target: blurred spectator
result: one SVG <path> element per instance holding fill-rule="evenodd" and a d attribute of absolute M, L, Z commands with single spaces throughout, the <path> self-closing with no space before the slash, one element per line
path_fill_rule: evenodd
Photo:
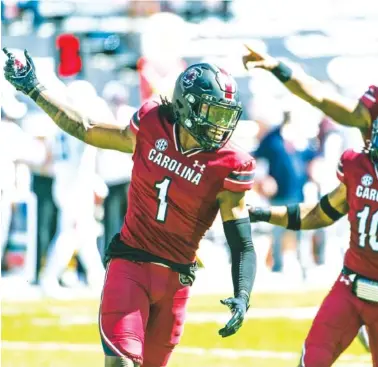
<path fill-rule="evenodd" d="M 19 14 L 19 10 L 16 1 L 12 2 L 1 0 L 1 17 L 2 25 L 9 25 Z"/>
<path fill-rule="evenodd" d="M 24 205 L 28 206 L 28 200 L 26 200 L 30 193 L 30 174 L 26 165 L 36 165 L 40 164 L 45 160 L 46 154 L 46 149 L 42 143 L 23 131 L 19 125 L 21 121 L 25 116 L 27 109 L 26 105 L 18 101 L 10 88 L 4 88 L 1 94 L 2 104 L 1 114 L 2 120 L 0 124 L 0 192 L 1 196 L 0 205 L 1 226 L 0 237 L 0 243 L 3 256 L 5 247 L 8 242 L 8 233 L 10 226 L 13 213 L 12 208 L 18 200 L 19 203 L 25 199 Z M 34 253 L 35 248 L 28 248 L 36 243 L 37 238 L 30 238 L 29 235 L 36 234 L 36 228 L 33 228 L 25 238 L 31 239 L 30 243 L 24 243 L 26 250 Z M 29 264 L 28 275 L 28 280 L 32 281 L 31 277 L 35 274 L 34 264 Z M 24 262 L 26 254 L 20 254 Z M 26 219 L 12 218 L 16 221 Z M 24 230 L 28 231 L 30 222 Z M 28 212 L 34 208 L 28 207 Z M 23 170 L 17 170 L 22 166 Z"/>
<path fill-rule="evenodd" d="M 20 0 L 22 1 L 18 1 L 18 6 L 21 17 L 24 13 L 31 13 L 32 17 L 32 21 L 33 27 L 34 29 L 39 27 L 44 21 L 44 19 L 40 11 L 40 0 Z"/>
<path fill-rule="evenodd" d="M 123 153 L 112 150 L 100 150 L 97 159 L 97 171 L 108 187 L 109 192 L 104 202 L 104 245 L 109 244 L 112 238 L 121 228 L 127 208 L 127 192 L 130 181 L 132 168 L 132 155 Z M 103 107 L 109 109 L 108 113 L 114 115 L 121 125 L 129 121 L 136 109 L 128 105 L 129 92 L 122 83 L 115 81 L 110 81 L 104 87 L 102 95 L 108 106 Z"/>
<path fill-rule="evenodd" d="M 160 13 L 150 17 L 144 31 L 141 36 L 142 50 L 142 56 L 138 61 L 137 65 L 140 81 L 141 102 L 143 103 L 150 99 L 159 98 L 159 95 L 165 96 L 169 99 L 171 96 L 176 78 L 185 69 L 186 64 L 182 58 L 182 49 L 187 35 L 185 21 L 177 15 L 169 13 Z"/>
<path fill-rule="evenodd" d="M 8 21 L 7 20 L 5 12 L 6 8 L 5 4 L 3 0 L 1 0 L 1 20 L 2 24 L 4 24 Z"/>
<path fill-rule="evenodd" d="M 253 154 L 257 160 L 263 160 L 268 166 L 267 170 L 270 177 L 274 179 L 277 184 L 277 191 L 270 199 L 271 205 L 286 205 L 300 201 L 303 201 L 303 187 L 307 178 L 307 163 L 315 156 L 316 152 L 312 149 L 307 149 L 300 151 L 294 146 L 295 133 L 290 125 L 291 119 L 291 112 L 286 110 L 281 124 L 272 130 L 262 139 L 258 148 Z M 282 227 L 275 226 L 273 229 L 273 244 L 272 248 L 273 262 L 272 272 L 281 272 L 283 268 L 282 241 L 285 231 Z M 297 236 L 297 243 L 300 239 L 300 232 L 296 232 Z M 257 165 L 261 164 L 258 161 Z"/>
<path fill-rule="evenodd" d="M 59 129 L 56 137 L 53 154 L 53 166 L 55 175 L 53 186 L 53 196 L 55 203 L 59 209 L 58 229 L 48 256 L 46 266 L 41 275 L 41 284 L 46 294 L 59 296 L 62 290 L 60 286 L 59 281 L 71 258 L 76 252 L 86 272 L 87 282 L 93 289 L 99 289 L 102 284 L 104 272 L 96 246 L 99 228 L 95 218 L 95 194 L 100 197 L 106 197 L 106 188 L 95 172 L 97 150 Z M 98 113 L 99 106 L 95 89 L 89 82 L 81 81 L 72 81 L 67 88 L 68 102 L 83 110 L 88 117 Z"/>
<path fill-rule="evenodd" d="M 18 102 L 10 89 L 1 91 L 1 98 L 2 104 L 1 111 L 0 134 L 0 219 L 0 243 L 1 259 L 3 259 L 4 252 L 8 241 L 8 234 L 11 221 L 12 211 L 12 197 L 15 189 L 16 171 L 15 162 L 16 156 L 16 152 L 12 146 L 12 142 L 20 129 L 15 122 L 23 117 L 26 112 L 26 106 Z"/>
<path fill-rule="evenodd" d="M 1 217 L 0 226 L 0 240 L 1 260 L 3 257 L 8 238 L 8 234 L 11 220 L 12 210 L 12 200 L 13 192 L 15 189 L 15 168 L 14 159 L 10 151 L 9 141 L 13 138 L 13 131 L 18 128 L 4 113 L 3 109 L 1 109 L 0 136 L 0 219 Z"/>
<path fill-rule="evenodd" d="M 36 277 L 35 282 L 39 285 L 40 276 L 40 272 L 45 261 L 48 252 L 49 246 L 56 232 L 58 211 L 53 199 L 52 190 L 54 175 L 52 164 L 52 156 L 53 140 L 57 130 L 55 126 L 48 116 L 39 111 L 34 110 L 29 112 L 23 121 L 22 126 L 26 133 L 40 142 L 45 147 L 46 153 L 45 159 L 39 164 L 32 164 L 30 167 L 32 175 L 32 190 L 35 194 L 37 198 L 37 248 L 36 271 Z"/>
<path fill-rule="evenodd" d="M 320 196 L 332 191 L 339 183 L 336 173 L 338 163 L 342 153 L 349 146 L 346 142 L 342 132 L 347 129 L 335 124 L 325 115 L 320 122 L 318 138 L 320 143 L 319 148 L 320 155 L 310 164 L 309 173 L 312 179 L 318 186 Z M 337 250 L 338 245 L 344 242 L 348 243 L 348 241 L 340 241 L 340 238 L 349 234 L 349 224 L 345 217 L 331 226 L 324 229 L 317 230 L 314 239 L 314 256 L 316 264 L 323 265 L 326 261 L 327 256 L 331 258 L 331 263 L 333 262 L 334 254 L 341 251 L 340 246 Z"/>
<path fill-rule="evenodd" d="M 318 188 L 319 197 L 333 190 L 338 184 L 338 180 L 335 173 L 331 174 L 324 174 L 324 172 L 336 172 L 336 168 L 341 155 L 343 151 L 343 139 L 338 125 L 334 124 L 331 119 L 326 116 L 320 121 L 318 138 L 319 142 L 319 156 L 313 160 L 310 165 L 309 174 L 312 180 L 317 184 Z M 317 265 L 324 265 L 325 261 L 326 229 L 322 228 L 315 231 L 314 242 L 314 260 Z M 334 232 L 339 226 L 339 222 L 331 229 L 327 229 Z"/>
<path fill-rule="evenodd" d="M 199 21 L 204 19 L 208 17 L 218 17 L 227 20 L 232 16 L 231 7 L 232 0 L 204 0 L 200 1 L 186 1 L 184 15 L 186 20 L 193 21 Z"/>
<path fill-rule="evenodd" d="M 128 6 L 128 12 L 129 16 L 133 17 L 137 17 L 148 16 L 156 13 L 160 11 L 160 1 L 158 0 L 148 0 L 144 1 L 136 0 L 130 0 Z"/>

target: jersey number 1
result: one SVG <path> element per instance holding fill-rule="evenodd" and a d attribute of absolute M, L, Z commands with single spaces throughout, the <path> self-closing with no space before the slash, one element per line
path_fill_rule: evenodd
<path fill-rule="evenodd" d="M 378 229 L 378 210 L 373 214 L 370 221 L 370 229 L 367 228 L 370 211 L 370 207 L 365 205 L 364 209 L 357 213 L 358 222 L 359 244 L 360 247 L 365 247 L 366 237 L 369 236 L 369 243 L 371 247 L 374 251 L 378 251 L 377 231 Z"/>
<path fill-rule="evenodd" d="M 167 198 L 168 194 L 168 190 L 171 183 L 171 178 L 167 177 L 166 177 L 161 181 L 159 181 L 155 183 L 155 187 L 157 191 L 158 203 L 156 218 L 157 221 L 160 222 L 164 223 L 166 219 L 168 206 Z"/>

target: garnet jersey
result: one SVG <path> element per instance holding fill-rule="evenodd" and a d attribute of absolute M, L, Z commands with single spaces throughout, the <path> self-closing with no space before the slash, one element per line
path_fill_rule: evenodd
<path fill-rule="evenodd" d="M 346 267 L 363 276 L 374 279 L 378 279 L 378 191 L 378 177 L 376 168 L 366 153 L 359 153 L 352 150 L 347 150 L 343 154 L 340 160 L 337 172 L 338 179 L 347 186 L 347 201 L 349 206 L 348 217 L 351 229 L 350 242 L 350 247 L 346 253 L 344 263 Z"/>
<path fill-rule="evenodd" d="M 136 148 L 133 156 L 134 164 L 129 192 L 128 209 L 121 232 L 121 239 L 126 244 L 177 263 L 186 264 L 194 261 L 199 242 L 216 217 L 219 207 L 216 197 L 220 191 L 227 190 L 239 192 L 249 190 L 253 182 L 255 162 L 251 156 L 237 148 L 230 142 L 216 152 L 207 152 L 197 148 L 184 152 L 179 141 L 179 125 L 170 123 L 160 112 L 162 107 L 156 102 L 148 102 L 132 116 L 130 127 L 137 136 Z"/>

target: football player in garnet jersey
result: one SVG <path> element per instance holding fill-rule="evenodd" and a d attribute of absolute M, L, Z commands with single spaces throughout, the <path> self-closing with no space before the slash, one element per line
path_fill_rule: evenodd
<path fill-rule="evenodd" d="M 6 79 L 16 88 L 29 96 L 65 131 L 83 141 L 97 147 L 133 153 L 134 164 L 129 192 L 129 204 L 122 229 L 114 238 L 107 248 L 107 269 L 100 310 L 99 327 L 104 350 L 106 367 L 131 366 L 156 367 L 166 366 L 173 350 L 181 337 L 190 287 L 194 279 L 196 265 L 195 258 L 200 239 L 211 225 L 219 210 L 224 224 L 224 230 L 231 252 L 234 296 L 220 302 L 231 308 L 232 318 L 218 333 L 223 337 L 231 336 L 240 328 L 249 305 L 249 299 L 255 275 L 256 258 L 251 236 L 251 228 L 244 193 L 252 187 L 255 165 L 254 159 L 229 141 L 242 112 L 235 81 L 226 71 L 212 64 L 202 63 L 191 66 L 178 76 L 171 103 L 162 98 L 161 103 L 149 102 L 141 107 L 133 116 L 130 123 L 120 126 L 111 121 L 104 122 L 92 120 L 66 105 L 39 83 L 31 57 L 25 50 L 26 65 L 21 64 L 6 48 L 7 61 L 4 70 Z"/>
<path fill-rule="evenodd" d="M 297 70 L 294 72 L 291 68 L 270 55 L 256 50 L 246 45 L 248 52 L 242 59 L 245 69 L 258 68 L 269 71 L 279 79 L 292 93 L 316 107 L 337 122 L 343 125 L 359 128 L 363 137 L 368 147 L 371 137 L 371 131 L 373 122 L 378 116 L 378 86 L 371 85 L 369 88 L 359 100 L 351 100 L 328 88 L 320 82 L 306 73 L 302 70 Z M 364 327 L 360 331 L 358 337 L 366 349 L 368 349 L 369 342 L 366 338 Z"/>
<path fill-rule="evenodd" d="M 333 287 L 323 302 L 314 320 L 310 331 L 304 343 L 300 367 L 329 367 L 349 345 L 357 334 L 362 325 L 366 325 L 374 367 L 378 367 L 378 208 L 378 117 L 372 124 L 371 141 L 367 149 L 362 152 L 348 150 L 343 153 L 338 166 L 337 175 L 341 183 L 336 189 L 323 197 L 317 204 L 296 204 L 284 207 L 275 206 L 267 208 L 249 208 L 251 222 L 264 221 L 294 230 L 309 230 L 324 227 L 330 225 L 343 216 L 347 214 L 351 226 L 350 245 L 345 255 L 343 268 Z"/>

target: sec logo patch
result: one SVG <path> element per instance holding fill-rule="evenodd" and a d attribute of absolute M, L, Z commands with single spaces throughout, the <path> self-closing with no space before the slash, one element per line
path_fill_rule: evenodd
<path fill-rule="evenodd" d="M 155 148 L 159 151 L 165 151 L 168 147 L 168 143 L 166 139 L 162 138 L 160 139 L 158 139 L 155 143 Z"/>
<path fill-rule="evenodd" d="M 365 174 L 361 179 L 361 184 L 367 187 L 371 186 L 373 183 L 373 177 L 369 174 Z"/>

